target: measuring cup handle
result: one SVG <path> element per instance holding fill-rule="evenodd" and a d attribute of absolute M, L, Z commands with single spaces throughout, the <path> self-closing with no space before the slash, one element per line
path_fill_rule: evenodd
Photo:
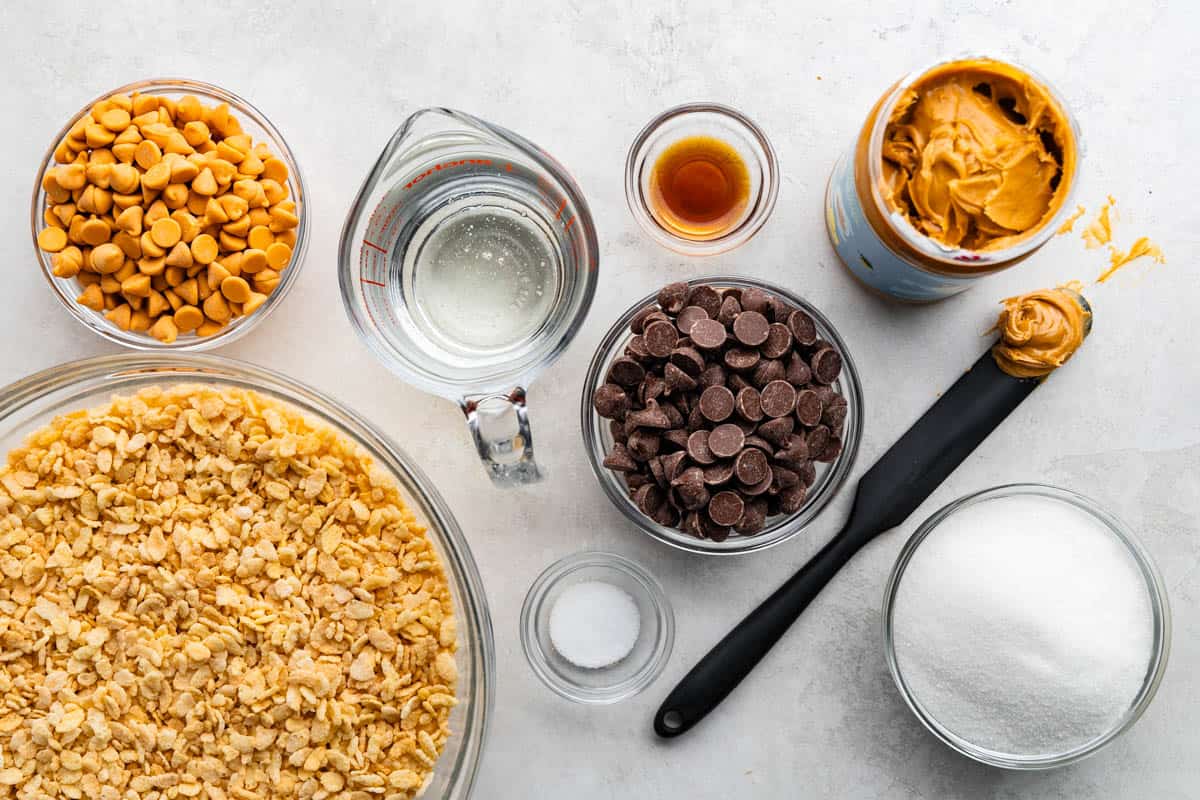
<path fill-rule="evenodd" d="M 497 394 L 461 400 L 461 404 L 479 455 L 493 483 L 502 488 L 511 488 L 540 481 L 544 474 L 534 460 L 531 432 L 523 387 L 516 387 L 507 395 Z"/>

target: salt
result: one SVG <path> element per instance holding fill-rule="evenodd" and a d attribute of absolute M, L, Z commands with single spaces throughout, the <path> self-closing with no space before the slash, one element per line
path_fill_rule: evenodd
<path fill-rule="evenodd" d="M 561 656 L 577 666 L 589 669 L 599 669 L 619 662 L 634 649 L 640 629 L 640 614 L 635 600 L 621 588 L 602 581 L 587 581 L 568 586 L 556 599 L 550 613 L 549 624 L 550 639 L 555 649 Z"/>
<path fill-rule="evenodd" d="M 893 631 L 898 668 L 915 699 L 941 726 L 978 747 L 1015 756 L 1057 755 L 1070 751 L 1113 729 L 1133 704 L 1146 678 L 1153 646 L 1154 627 L 1147 581 L 1127 547 L 1098 519 L 1065 501 L 1026 495 L 989 499 L 961 509 L 949 516 L 918 546 L 899 583 L 893 613 Z"/>

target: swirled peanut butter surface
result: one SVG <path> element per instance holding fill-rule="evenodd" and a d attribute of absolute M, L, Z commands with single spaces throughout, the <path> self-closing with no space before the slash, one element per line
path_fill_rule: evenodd
<path fill-rule="evenodd" d="M 904 214 L 918 231 L 945 245 L 972 250 L 997 250 L 1006 248 L 1046 224 L 1062 204 L 1074 165 L 1074 141 L 1069 122 L 1047 90 L 1022 71 L 1000 62 L 973 60 L 954 62 L 932 69 L 901 94 L 890 115 L 882 144 L 884 199 L 890 209 Z"/>
<path fill-rule="evenodd" d="M 999 367 L 1008 374 L 1020 378 L 1043 377 L 1066 362 L 1084 341 L 1091 313 L 1081 304 L 1078 292 L 1082 287 L 1077 281 L 1055 289 L 1045 289 L 1006 299 L 994 329 L 1000 333 L 1000 339 L 993 347 L 992 354 Z"/>

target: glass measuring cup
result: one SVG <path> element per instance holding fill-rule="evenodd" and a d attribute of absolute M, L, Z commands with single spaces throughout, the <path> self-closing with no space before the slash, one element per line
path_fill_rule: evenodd
<path fill-rule="evenodd" d="M 595 291 L 599 250 L 591 214 L 578 187 L 558 162 L 528 140 L 473 116 L 446 108 L 425 108 L 411 115 L 392 137 L 359 190 L 344 226 L 339 249 L 339 282 L 346 310 L 359 335 L 384 364 L 409 384 L 460 403 L 479 454 L 494 484 L 507 487 L 538 481 L 543 474 L 534 459 L 524 387 L 559 356 L 583 322 Z"/>

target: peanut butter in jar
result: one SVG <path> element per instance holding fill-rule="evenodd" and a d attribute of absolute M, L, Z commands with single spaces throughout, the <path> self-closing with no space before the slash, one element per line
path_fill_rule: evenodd
<path fill-rule="evenodd" d="M 857 138 L 854 148 L 836 164 L 826 195 L 827 226 L 836 251 L 850 273 L 869 288 L 890 297 L 911 302 L 931 302 L 962 292 L 979 278 L 1018 263 L 1045 243 L 1053 234 L 1077 183 L 1079 140 L 1077 125 L 1057 93 L 1046 82 L 1023 68 L 985 57 L 948 60 L 915 72 L 897 82 L 874 106 Z"/>

